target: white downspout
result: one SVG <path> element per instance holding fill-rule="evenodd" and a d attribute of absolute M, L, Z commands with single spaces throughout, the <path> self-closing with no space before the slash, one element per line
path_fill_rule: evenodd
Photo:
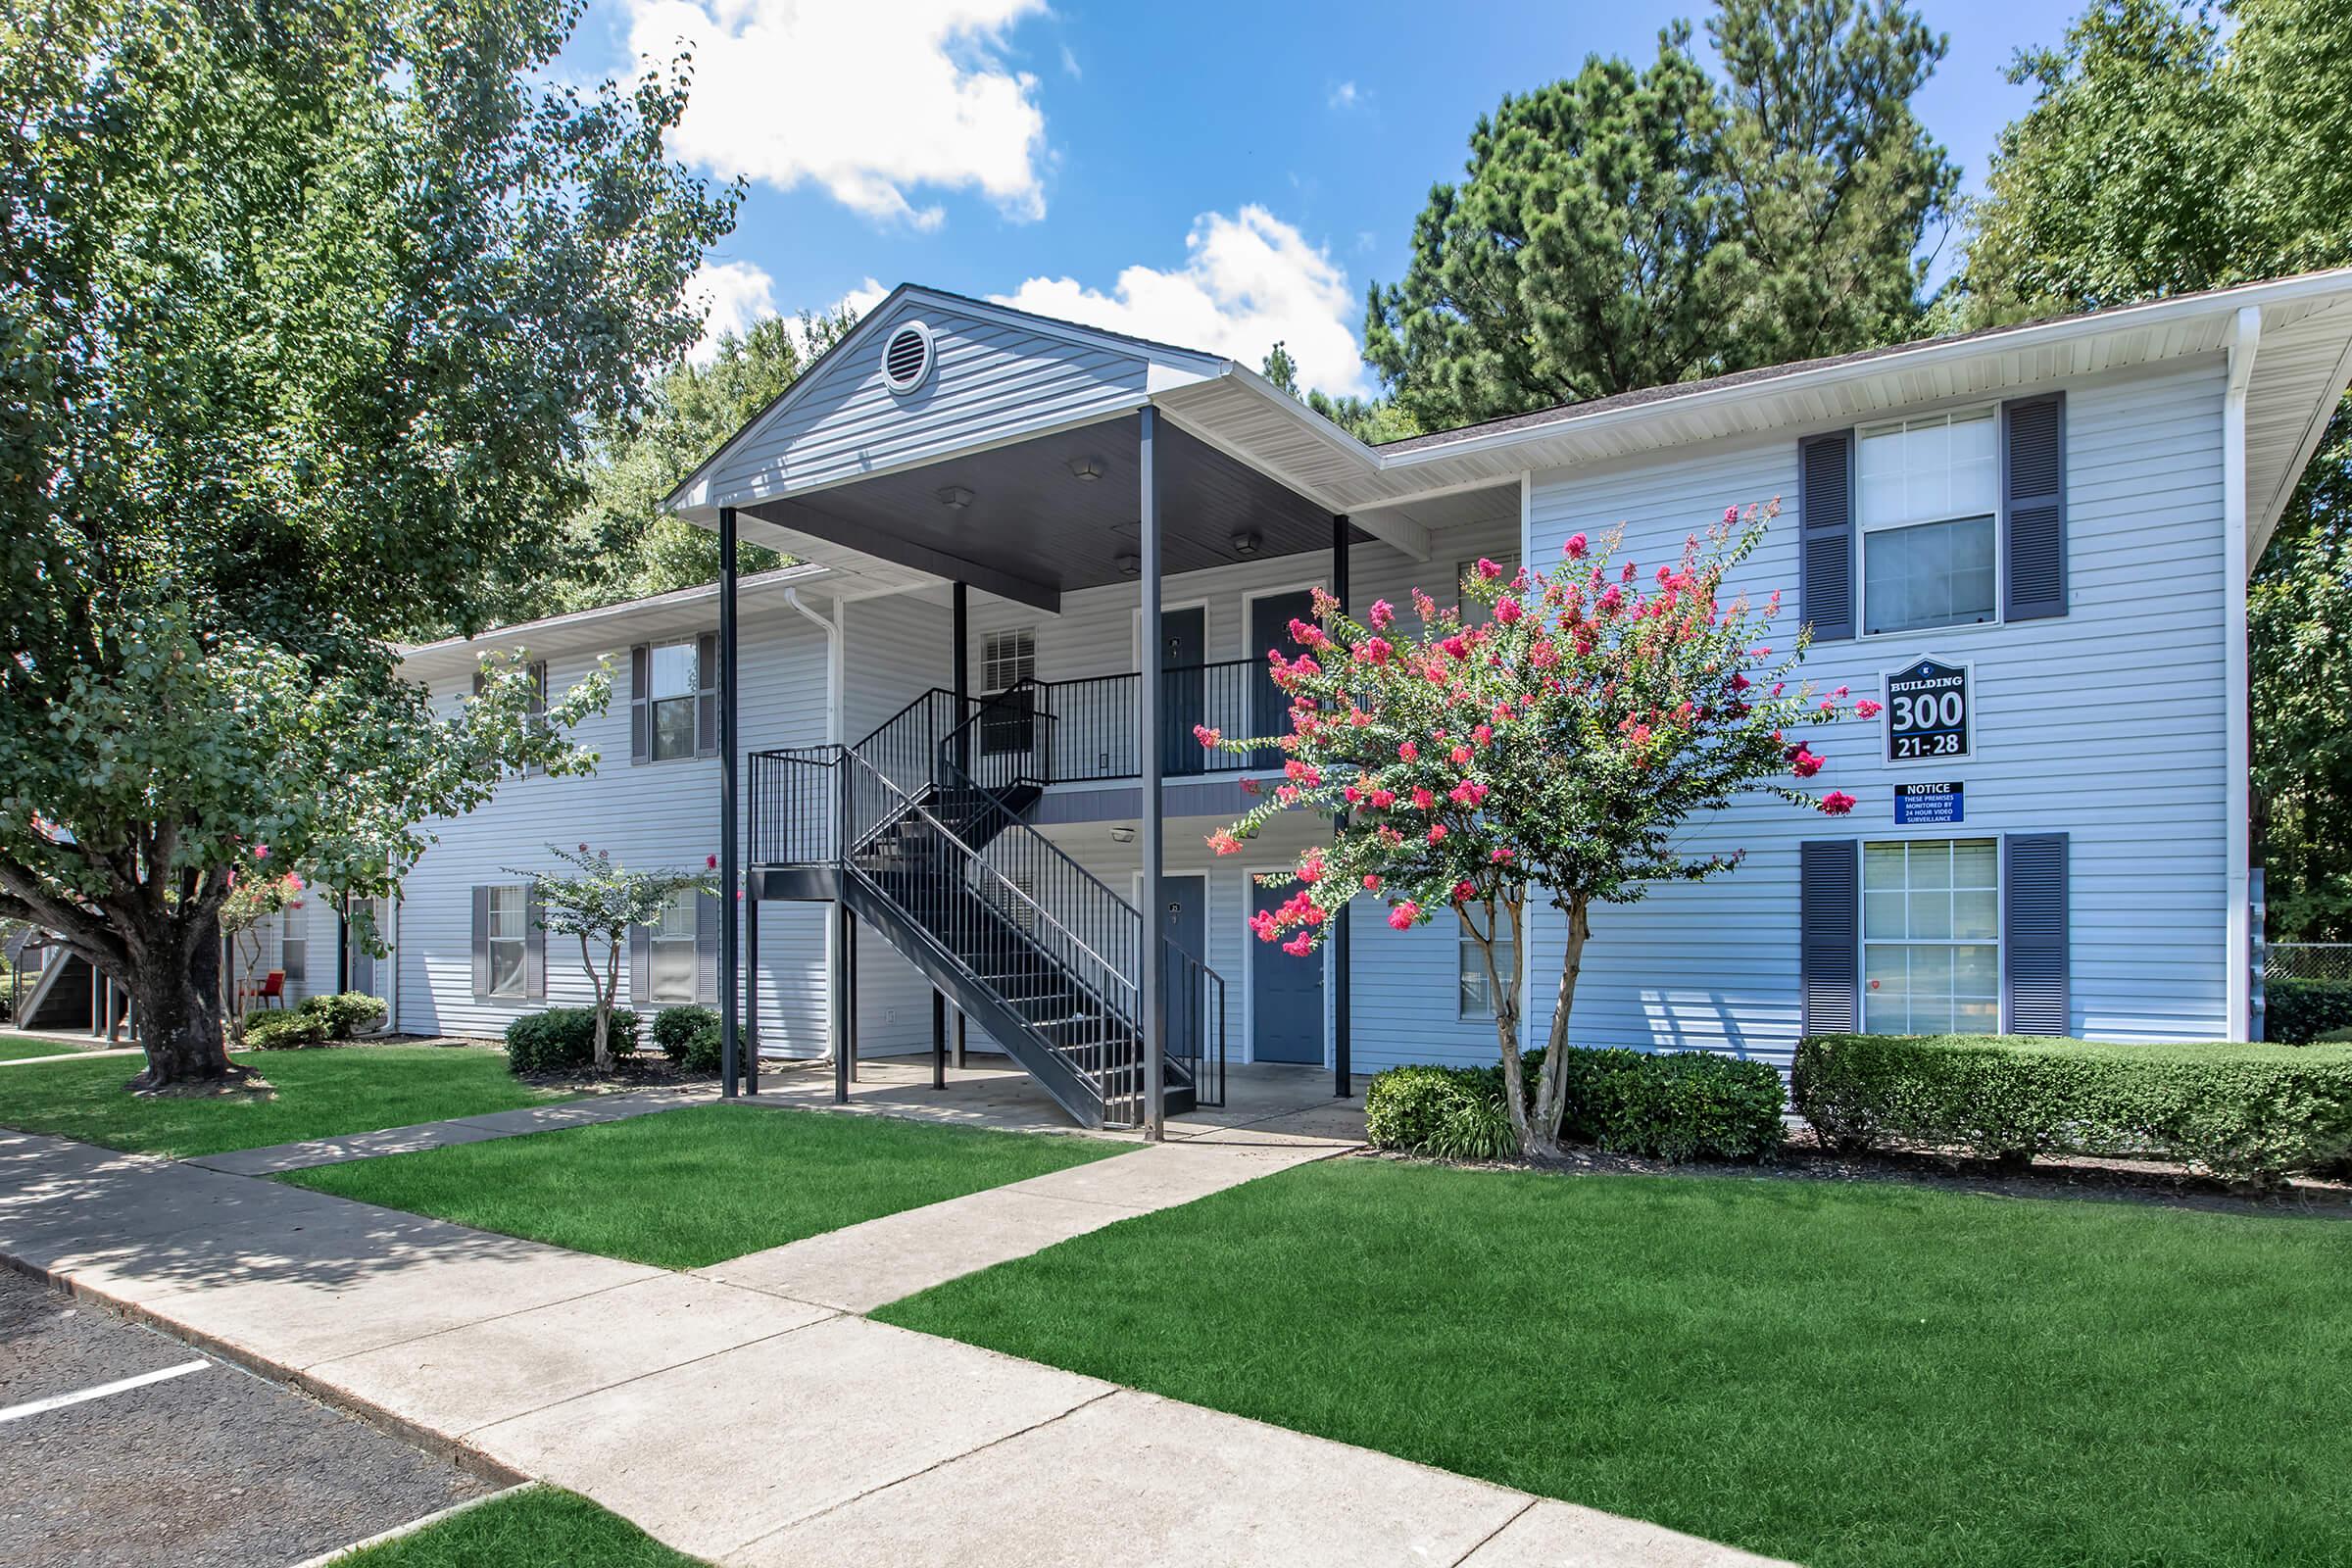
<path fill-rule="evenodd" d="M 2251 1034 L 2251 932 L 2250 709 L 2247 578 L 2250 571 L 2246 463 L 2246 399 L 2261 330 L 2261 308 L 2250 305 L 2238 309 L 2230 345 L 2224 415 L 2225 511 L 2226 812 L 2226 956 L 2227 1039 L 2246 1040 Z"/>

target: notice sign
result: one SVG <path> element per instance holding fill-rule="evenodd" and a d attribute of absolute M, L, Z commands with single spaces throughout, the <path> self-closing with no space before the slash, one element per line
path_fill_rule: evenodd
<path fill-rule="evenodd" d="M 1924 659 L 1883 676 L 1885 688 L 1886 758 L 1891 763 L 1969 758 L 1972 750 L 1970 668 Z"/>
<path fill-rule="evenodd" d="M 1894 786 L 1895 821 L 1897 825 L 1961 823 L 1964 819 L 1964 785 L 1957 781 L 1935 783 L 1903 783 Z"/>

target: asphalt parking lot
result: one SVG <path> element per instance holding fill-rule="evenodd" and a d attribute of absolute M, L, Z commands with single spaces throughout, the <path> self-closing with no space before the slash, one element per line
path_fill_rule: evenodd
<path fill-rule="evenodd" d="M 371 1426 L 32 1280 L 0 1269 L 0 1563 L 23 1568 L 282 1568 L 492 1491 L 496 1487 Z"/>

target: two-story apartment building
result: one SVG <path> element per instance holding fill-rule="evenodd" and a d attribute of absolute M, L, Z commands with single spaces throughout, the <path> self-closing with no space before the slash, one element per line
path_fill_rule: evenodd
<path fill-rule="evenodd" d="M 1280 713 L 1262 665 L 1317 584 L 1359 606 L 1423 587 L 1449 603 L 1468 562 L 1553 563 L 1570 534 L 1622 531 L 1632 560 L 1663 561 L 1727 505 L 1781 499 L 1784 509 L 1738 586 L 1782 594 L 1815 632 L 1807 675 L 1886 705 L 1810 740 L 1857 809 L 1829 819 L 1759 795 L 1691 827 L 1693 846 L 1746 851 L 1736 873 L 1597 911 L 1572 1025 L 1579 1042 L 1732 1051 L 1784 1064 L 1807 1029 L 2011 1030 L 2132 1040 L 2244 1036 L 2252 1026 L 2244 584 L 2352 371 L 2352 272 L 2332 272 L 1656 389 L 1368 448 L 1232 361 L 905 286 L 678 489 L 681 514 L 803 563 L 786 570 L 414 650 L 408 668 L 455 701 L 484 651 L 520 647 L 559 688 L 606 661 L 615 701 L 579 738 L 604 758 L 595 777 L 513 780 L 490 807 L 441 828 L 392 919 L 400 1026 L 488 1034 L 520 1009 L 586 996 L 575 959 L 545 950 L 530 921 L 528 877 L 546 842 L 590 843 L 635 864 L 738 858 L 749 900 L 689 902 L 636 943 L 627 994 L 641 1005 L 740 995 L 758 1052 L 802 1056 L 925 1050 L 941 994 L 1083 1119 L 1143 1120 L 1154 1076 L 1175 1102 L 1217 1093 L 1216 1062 L 1307 1062 L 1359 1072 L 1405 1060 L 1490 1060 L 1493 998 L 1446 922 L 1402 933 L 1363 906 L 1317 960 L 1248 939 L 1256 871 L 1278 869 L 1326 828 L 1299 816 L 1221 859 L 1203 842 L 1247 806 L 1240 780 L 1272 758 L 1204 756 L 1191 726 L 1269 734 Z M 1544 1030 L 1561 933 L 1540 909 L 1521 962 L 1533 1029 Z"/>

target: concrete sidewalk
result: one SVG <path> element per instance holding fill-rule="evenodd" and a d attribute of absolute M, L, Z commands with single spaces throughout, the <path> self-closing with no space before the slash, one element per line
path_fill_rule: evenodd
<path fill-rule="evenodd" d="M 403 1127 L 195 1157 L 185 1162 L 227 1174 L 261 1177 L 313 1166 L 623 1120 L 719 1099 L 715 1083 L 620 1092 Z"/>
<path fill-rule="evenodd" d="M 838 1308 L 1055 1239 L 1061 1224 L 1020 1235 L 1018 1214 L 1048 1204 L 1107 1223 L 1329 1153 L 1332 1145 L 1174 1143 L 1008 1187 L 986 1226 L 947 1203 L 825 1255 L 801 1244 L 692 1275 L 590 1256 L 249 1178 L 39 1136 L 0 1133 L 0 1250 L 11 1261 L 497 1471 L 537 1477 L 583 1493 L 680 1548 L 731 1565 L 956 1563 L 1323 1564 L 1728 1568 L 1760 1560 L 1670 1533 L 875 1322 Z M 996 1237 L 976 1250 L 951 1241 L 960 1227 Z M 785 1287 L 844 1299 L 807 1301 Z"/>

